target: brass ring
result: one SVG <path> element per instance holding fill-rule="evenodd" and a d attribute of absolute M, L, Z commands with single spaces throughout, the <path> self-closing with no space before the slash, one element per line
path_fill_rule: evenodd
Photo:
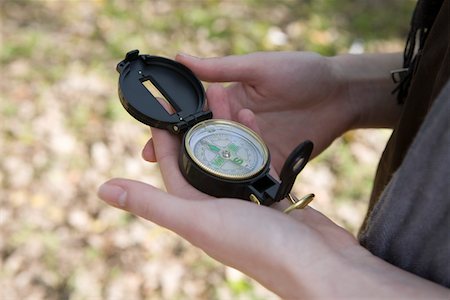
<path fill-rule="evenodd" d="M 304 196 L 300 199 L 297 199 L 294 195 L 288 194 L 288 198 L 293 204 L 286 208 L 283 212 L 287 214 L 296 209 L 301 209 L 305 208 L 314 198 L 316 196 L 312 193 L 311 193 Z"/>

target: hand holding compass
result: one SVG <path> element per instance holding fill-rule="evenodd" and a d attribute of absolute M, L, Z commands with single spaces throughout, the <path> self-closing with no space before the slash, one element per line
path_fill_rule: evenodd
<path fill-rule="evenodd" d="M 215 198 L 201 192 L 189 185 L 181 173 L 177 158 L 180 154 L 181 146 L 176 136 L 156 127 L 153 131 L 154 147 L 149 143 L 143 155 L 148 159 L 150 154 L 159 163 L 168 193 L 145 183 L 124 179 L 112 179 L 100 187 L 99 196 L 108 203 L 142 217 L 169 229 L 203 250 L 210 256 L 245 273 L 283 298 L 313 297 L 320 298 L 356 296 L 361 298 L 379 291 L 379 286 L 384 284 L 386 295 L 401 296 L 405 286 L 412 287 L 411 294 L 419 294 L 437 287 L 425 281 L 395 268 L 372 255 L 362 248 L 353 236 L 312 208 L 297 211 L 290 217 L 264 207 L 256 207 L 247 201 L 241 201 L 229 198 Z M 258 126 L 277 157 L 284 161 L 286 150 L 293 148 L 285 143 L 293 136 L 303 136 L 311 134 L 320 151 L 355 118 L 354 114 L 348 115 L 347 96 L 338 85 L 347 82 L 335 78 L 336 85 L 322 83 L 330 81 L 330 68 L 324 68 L 322 63 L 307 64 L 304 53 L 298 53 L 298 60 L 292 60 L 297 54 L 280 53 L 286 60 L 282 65 L 274 55 L 255 54 L 232 59 L 234 69 L 241 68 L 235 61 L 252 60 L 246 67 L 252 66 L 258 70 L 242 72 L 242 76 L 237 79 L 235 71 L 231 76 L 226 62 L 230 62 L 230 58 L 222 58 L 203 61 L 193 59 L 187 64 L 203 80 L 214 82 L 227 81 L 237 82 L 224 89 L 213 89 L 217 96 L 224 91 L 224 99 L 235 101 L 223 105 L 224 110 L 218 109 L 218 101 L 209 102 L 210 108 L 222 118 L 243 121 L 235 114 L 244 107 L 254 112 L 258 122 Z M 371 102 L 373 94 L 362 94 L 362 109 L 349 110 L 367 112 L 364 105 Z M 228 147 L 211 143 L 206 145 L 215 154 Z M 279 130 L 268 133 L 271 124 L 281 119 Z M 351 74 L 356 70 L 350 66 L 344 71 Z M 279 140 L 283 141 L 281 151 L 276 147 Z M 319 107 L 305 101 L 322 102 Z M 392 285 L 385 286 L 387 274 Z M 301 165 L 304 161 L 298 160 L 294 165 Z M 224 62 L 224 69 L 217 69 Z M 384 101 L 374 101 L 382 104 L 386 106 Z M 314 82 L 309 82 L 305 78 L 311 78 Z M 188 61 L 177 58 L 184 63 Z M 287 91 L 286 86 L 293 87 Z M 272 100 L 283 98 L 278 102 Z M 279 110 L 281 104 L 285 109 Z M 250 93 L 242 93 L 246 89 Z"/>
<path fill-rule="evenodd" d="M 156 56 L 142 55 L 136 50 L 128 53 L 125 59 L 118 64 L 117 69 L 120 73 L 119 84 L 119 96 L 124 108 L 136 119 L 152 127 L 165 129 L 175 134 L 184 134 L 179 162 L 181 171 L 187 181 L 201 191 L 213 196 L 239 198 L 268 206 L 287 197 L 297 176 L 306 164 L 312 152 L 312 143 L 306 140 L 294 150 L 285 162 L 278 181 L 269 175 L 270 158 L 269 151 L 260 137 L 250 129 L 236 122 L 213 119 L 211 111 L 203 111 L 205 100 L 205 92 L 200 82 L 188 68 L 174 61 Z M 174 109 L 174 113 L 168 113 L 146 86 L 145 82 L 151 82 L 171 105 Z"/>

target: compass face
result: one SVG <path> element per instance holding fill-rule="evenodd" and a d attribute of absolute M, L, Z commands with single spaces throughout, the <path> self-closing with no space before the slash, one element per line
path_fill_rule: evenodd
<path fill-rule="evenodd" d="M 225 120 L 208 120 L 199 123 L 189 130 L 186 136 L 185 143 L 185 148 L 192 160 L 204 170 L 216 176 L 224 178 L 237 180 L 250 178 L 260 172 L 266 166 L 268 159 L 268 152 L 267 148 L 258 135 L 246 127 L 238 123 Z"/>

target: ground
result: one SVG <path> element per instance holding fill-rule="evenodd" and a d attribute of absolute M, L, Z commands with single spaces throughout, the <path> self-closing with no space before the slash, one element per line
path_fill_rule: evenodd
<path fill-rule="evenodd" d="M 253 1 L 82 1 L 25 1 L 1 0 L 0 5 L 1 70 L 0 93 L 0 299 L 278 299 L 273 294 L 237 271 L 218 263 L 174 234 L 151 223 L 110 207 L 97 199 L 96 188 L 106 179 L 120 176 L 148 182 L 163 188 L 157 165 L 144 162 L 139 153 L 149 136 L 149 130 L 128 116 L 118 101 L 116 64 L 130 49 L 139 49 L 144 53 L 172 57 L 179 51 L 199 56 L 215 56 L 273 50 L 306 50 L 328 55 L 350 52 L 401 51 L 414 1 Z M 350 131 L 306 167 L 294 188 L 298 196 L 314 191 L 316 197 L 313 206 L 355 234 L 365 211 L 378 158 L 389 135 L 389 130 Z"/>

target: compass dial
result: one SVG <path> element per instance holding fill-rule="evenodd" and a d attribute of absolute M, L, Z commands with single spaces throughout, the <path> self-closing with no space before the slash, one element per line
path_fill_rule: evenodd
<path fill-rule="evenodd" d="M 185 148 L 192 160 L 204 170 L 214 175 L 224 178 L 237 180 L 250 178 L 260 172 L 266 165 L 268 161 L 268 152 L 267 148 L 258 135 L 246 127 L 238 123 L 225 120 L 207 120 L 197 124 L 187 133 L 185 141 Z"/>

